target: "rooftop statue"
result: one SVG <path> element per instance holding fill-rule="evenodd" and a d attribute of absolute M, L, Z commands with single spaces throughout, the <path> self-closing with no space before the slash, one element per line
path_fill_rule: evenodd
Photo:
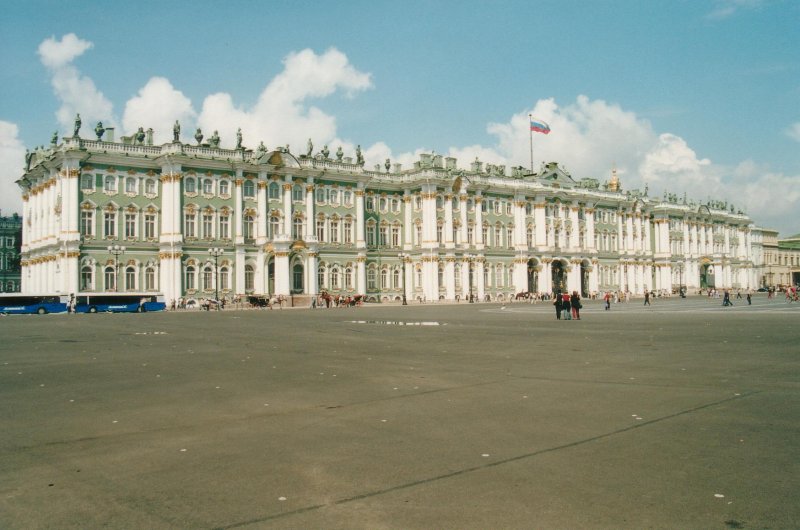
<path fill-rule="evenodd" d="M 55 131 L 52 136 L 51 139 L 51 144 L 52 146 L 56 146 L 58 141 L 58 131 Z"/>
<path fill-rule="evenodd" d="M 79 137 L 79 131 L 81 127 L 82 122 L 80 116 L 78 112 L 74 121 L 74 128 L 73 137 Z"/>
<path fill-rule="evenodd" d="M 209 139 L 209 142 L 212 147 L 218 148 L 220 143 L 220 138 L 216 129 L 213 134 Z"/>
<path fill-rule="evenodd" d="M 146 132 L 147 136 L 146 143 L 147 145 L 152 146 L 153 144 L 153 137 L 154 131 L 152 128 L 148 128 Z"/>
<path fill-rule="evenodd" d="M 261 141 L 256 151 L 258 158 L 267 152 L 267 148 L 263 142 L 264 141 Z"/>
<path fill-rule="evenodd" d="M 336 158 L 338 162 L 341 162 L 343 158 L 344 153 L 341 146 L 339 146 L 336 153 Z"/>
<path fill-rule="evenodd" d="M 237 140 L 236 145 L 236 149 L 242 149 L 242 135 L 241 128 L 237 128 L 236 138 Z"/>
<path fill-rule="evenodd" d="M 330 152 L 327 145 L 324 145 L 324 147 L 322 151 L 321 152 L 324 158 L 328 160 Z"/>
<path fill-rule="evenodd" d="M 145 133 L 143 129 L 143 127 L 139 127 L 135 135 L 135 140 L 138 145 L 142 145 L 145 139 Z"/>
<path fill-rule="evenodd" d="M 95 133 L 98 141 L 101 141 L 102 137 L 105 132 L 105 129 L 101 121 L 98 121 L 98 122 L 94 130 Z"/>
<path fill-rule="evenodd" d="M 387 173 L 389 173 L 391 165 L 390 160 L 391 159 L 387 158 L 384 165 Z"/>
<path fill-rule="evenodd" d="M 179 143 L 180 141 L 180 135 L 181 127 L 178 120 L 176 120 L 174 125 L 173 128 L 173 142 L 175 143 Z"/>
<path fill-rule="evenodd" d="M 197 142 L 197 145 L 200 146 L 202 142 L 204 136 L 202 133 L 201 128 L 197 128 L 194 137 Z"/>
<path fill-rule="evenodd" d="M 357 165 L 362 166 L 364 165 L 365 161 L 359 144 L 356 148 L 356 161 Z"/>
<path fill-rule="evenodd" d="M 306 155 L 307 157 L 311 157 L 313 153 L 313 143 L 311 139 L 312 138 L 309 138 L 307 144 L 307 148 Z"/>

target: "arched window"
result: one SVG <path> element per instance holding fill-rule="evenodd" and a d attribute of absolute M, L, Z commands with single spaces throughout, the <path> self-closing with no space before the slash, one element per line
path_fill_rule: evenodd
<path fill-rule="evenodd" d="M 331 268 L 330 275 L 330 284 L 331 290 L 339 290 L 341 285 L 340 280 L 340 269 L 335 266 Z"/>
<path fill-rule="evenodd" d="M 81 268 L 81 291 L 90 291 L 94 290 L 93 267 L 86 265 Z"/>
<path fill-rule="evenodd" d="M 296 293 L 302 293 L 304 289 L 304 268 L 302 263 L 298 262 L 293 265 L 292 271 L 292 291 Z"/>
<path fill-rule="evenodd" d="M 381 289 L 387 289 L 388 287 L 388 282 L 389 278 L 388 275 L 388 271 L 386 268 L 382 268 L 384 269 L 381 269 Z"/>
<path fill-rule="evenodd" d="M 155 179 L 147 179 L 145 182 L 145 193 L 149 195 L 155 195 L 157 191 L 156 183 Z"/>
<path fill-rule="evenodd" d="M 243 237 L 246 239 L 253 239 L 254 235 L 254 217 L 249 214 L 244 216 L 243 231 Z"/>
<path fill-rule="evenodd" d="M 302 239 L 303 233 L 303 219 L 299 217 L 295 217 L 293 220 L 293 239 L 297 240 Z"/>
<path fill-rule="evenodd" d="M 268 189 L 268 195 L 269 199 L 273 199 L 280 200 L 280 186 L 274 181 L 269 184 Z"/>
<path fill-rule="evenodd" d="M 137 179 L 134 177 L 127 177 L 125 181 L 125 192 L 129 194 L 137 194 Z"/>
<path fill-rule="evenodd" d="M 188 290 L 193 290 L 196 288 L 195 277 L 196 269 L 192 266 L 187 266 L 185 272 L 185 288 Z"/>
<path fill-rule="evenodd" d="M 277 237 L 280 231 L 280 218 L 276 215 L 272 215 L 270 218 L 270 237 L 273 238 Z"/>
<path fill-rule="evenodd" d="M 422 287 L 422 269 L 418 266 L 415 270 L 415 287 L 420 288 Z"/>
<path fill-rule="evenodd" d="M 213 193 L 213 181 L 209 178 L 205 178 L 207 179 L 203 179 L 202 183 L 203 191 L 204 194 L 209 194 L 209 195 Z"/>
<path fill-rule="evenodd" d="M 116 189 L 117 177 L 113 175 L 106 175 L 104 181 L 104 191 L 110 193 L 115 193 Z"/>
<path fill-rule="evenodd" d="M 296 202 L 299 202 L 303 200 L 303 188 L 299 184 L 295 184 L 292 188 L 292 200 Z"/>
<path fill-rule="evenodd" d="M 325 275 L 326 269 L 324 265 L 319 265 L 317 276 L 318 286 L 319 289 L 323 289 L 326 287 L 325 280 Z"/>
<path fill-rule="evenodd" d="M 157 289 L 155 270 L 153 267 L 147 267 L 145 270 L 145 290 L 150 291 L 158 290 Z"/>
<path fill-rule="evenodd" d="M 255 195 L 255 185 L 253 181 L 249 179 L 245 179 L 243 186 L 243 193 L 244 197 L 249 198 L 253 198 Z"/>
<path fill-rule="evenodd" d="M 396 289 L 400 287 L 400 270 L 396 268 L 395 268 L 392 273 L 392 287 Z"/>
<path fill-rule="evenodd" d="M 132 291 L 136 290 L 136 267 L 130 266 L 125 268 L 125 290 Z"/>
<path fill-rule="evenodd" d="M 229 290 L 229 269 L 227 266 L 219 267 L 219 290 Z"/>
<path fill-rule="evenodd" d="M 196 191 L 196 182 L 194 178 L 187 178 L 184 185 L 186 194 L 187 193 L 195 193 Z"/>
<path fill-rule="evenodd" d="M 220 180 L 219 185 L 219 194 L 222 196 L 226 196 L 230 194 L 230 184 L 228 180 Z"/>
<path fill-rule="evenodd" d="M 205 291 L 209 291 L 213 289 L 213 269 L 210 265 L 206 265 L 203 269 L 202 274 L 202 289 Z"/>
<path fill-rule="evenodd" d="M 352 280 L 353 274 L 353 269 L 349 267 L 345 269 L 344 277 L 345 287 L 348 290 L 353 288 L 353 284 Z"/>
<path fill-rule="evenodd" d="M 367 272 L 367 290 L 376 290 L 376 271 L 374 267 L 370 267 Z"/>
<path fill-rule="evenodd" d="M 248 264 L 249 265 L 245 265 L 245 290 L 250 292 L 254 291 L 254 270 L 253 266 Z"/>
<path fill-rule="evenodd" d="M 438 269 L 438 284 L 440 287 L 444 286 L 444 266 L 443 264 L 439 264 Z"/>
<path fill-rule="evenodd" d="M 457 291 L 460 290 L 462 282 L 461 279 L 461 266 L 458 262 L 454 266 L 455 284 L 455 288 Z"/>
<path fill-rule="evenodd" d="M 104 282 L 105 290 L 110 291 L 114 291 L 116 286 L 116 277 L 114 267 L 109 266 L 104 269 Z"/>

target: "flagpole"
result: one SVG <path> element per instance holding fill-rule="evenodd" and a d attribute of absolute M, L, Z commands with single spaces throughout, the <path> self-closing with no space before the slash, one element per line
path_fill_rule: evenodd
<path fill-rule="evenodd" d="M 531 172 L 532 174 L 534 170 L 533 161 L 533 153 L 532 128 L 531 126 L 532 114 L 529 114 L 529 126 L 530 148 L 530 166 Z"/>

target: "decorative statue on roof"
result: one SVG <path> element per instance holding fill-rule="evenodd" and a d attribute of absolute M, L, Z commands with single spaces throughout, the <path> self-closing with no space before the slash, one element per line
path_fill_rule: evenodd
<path fill-rule="evenodd" d="M 384 167 L 385 167 L 387 173 L 389 173 L 391 165 L 390 160 L 388 157 L 385 161 Z"/>
<path fill-rule="evenodd" d="M 51 144 L 52 146 L 56 146 L 58 141 L 58 131 L 55 131 L 52 136 L 51 139 Z"/>
<path fill-rule="evenodd" d="M 341 146 L 339 146 L 336 152 L 336 158 L 338 162 L 342 162 L 343 157 L 344 153 Z"/>
<path fill-rule="evenodd" d="M 74 128 L 73 137 L 79 137 L 79 131 L 81 127 L 82 122 L 80 116 L 78 112 L 74 121 Z"/>
<path fill-rule="evenodd" d="M 306 155 L 307 157 L 311 157 L 313 153 L 313 143 L 311 139 L 312 138 L 309 138 L 307 144 L 307 148 Z"/>
<path fill-rule="evenodd" d="M 209 142 L 212 147 L 218 148 L 220 143 L 220 138 L 216 129 L 213 134 L 209 139 Z"/>
<path fill-rule="evenodd" d="M 98 122 L 94 130 L 95 133 L 98 141 L 101 141 L 102 139 L 103 134 L 105 133 L 105 129 L 101 121 L 98 121 Z"/>
<path fill-rule="evenodd" d="M 142 145 L 145 139 L 145 133 L 143 129 L 143 127 L 139 127 L 135 135 L 135 140 L 138 145 Z"/>
<path fill-rule="evenodd" d="M 325 144 L 321 152 L 324 158 L 327 159 L 329 158 L 330 151 L 329 150 L 327 144 Z"/>
<path fill-rule="evenodd" d="M 237 128 L 236 139 L 236 149 L 242 149 L 242 135 L 241 128 Z"/>
<path fill-rule="evenodd" d="M 194 137 L 197 142 L 197 145 L 200 146 L 202 142 L 204 136 L 202 133 L 201 128 L 197 128 Z"/>
<path fill-rule="evenodd" d="M 365 162 L 362 153 L 359 143 L 356 148 L 356 163 L 361 166 L 363 166 Z"/>
<path fill-rule="evenodd" d="M 256 152 L 258 158 L 267 152 L 267 148 L 264 143 L 265 142 L 261 141 Z"/>
<path fill-rule="evenodd" d="M 148 128 L 146 132 L 146 145 L 152 146 L 153 144 L 153 137 L 154 131 L 152 128 Z"/>
<path fill-rule="evenodd" d="M 181 127 L 178 120 L 176 120 L 174 125 L 173 128 L 173 142 L 175 143 L 179 143 L 180 141 L 180 135 Z"/>

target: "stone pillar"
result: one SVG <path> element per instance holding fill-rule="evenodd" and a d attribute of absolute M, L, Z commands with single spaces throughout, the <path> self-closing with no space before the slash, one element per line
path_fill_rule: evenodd
<path fill-rule="evenodd" d="M 592 261 L 591 269 L 589 277 L 589 289 L 590 293 L 599 293 L 599 263 L 596 259 Z"/>
<path fill-rule="evenodd" d="M 259 175 L 259 179 L 257 183 L 257 210 L 255 226 L 255 232 L 254 236 L 257 244 L 262 245 L 266 244 L 268 231 L 267 182 L 263 179 L 267 175 L 264 173 Z"/>
<path fill-rule="evenodd" d="M 361 184 L 359 182 L 359 188 L 355 190 L 356 212 L 356 249 L 366 249 L 365 234 L 365 221 L 364 198 L 365 193 Z M 358 291 L 362 294 L 366 294 L 366 289 Z M 361 267 L 363 269 L 363 263 Z"/>
<path fill-rule="evenodd" d="M 595 230 L 594 209 L 590 204 L 585 209 L 585 249 L 592 253 L 596 252 L 595 235 Z"/>
<path fill-rule="evenodd" d="M 544 200 L 542 196 L 537 196 L 534 206 L 535 236 L 535 244 L 540 251 L 547 246 L 546 225 L 546 216 Z"/>
<path fill-rule="evenodd" d="M 539 286 L 540 292 L 547 293 L 552 293 L 553 289 L 552 282 L 552 258 L 542 258 L 542 269 L 540 273 L 539 282 Z"/>
<path fill-rule="evenodd" d="M 526 222 L 525 207 L 526 204 L 525 197 L 521 195 L 515 195 L 513 203 L 514 207 L 513 213 L 514 215 L 514 248 L 519 252 L 527 252 Z"/>
<path fill-rule="evenodd" d="M 409 191 L 405 190 L 402 198 L 404 223 L 403 228 L 403 249 L 406 251 L 410 251 L 413 247 L 413 231 L 414 227 L 412 221 L 412 197 Z M 406 286 L 414 284 L 410 283 Z M 412 291 L 406 291 L 409 293 Z"/>
<path fill-rule="evenodd" d="M 477 289 L 477 296 L 479 301 L 484 301 L 485 297 L 485 278 L 484 274 L 485 266 L 485 257 L 480 256 L 475 260 L 474 267 L 474 280 L 476 281 Z"/>
<path fill-rule="evenodd" d="M 292 189 L 291 176 L 286 175 L 286 181 L 283 185 L 283 206 L 284 210 L 283 225 L 283 233 L 285 237 L 291 240 L 292 236 Z M 287 262 L 287 268 L 288 266 L 288 260 Z"/>
<path fill-rule="evenodd" d="M 356 258 L 357 266 L 357 281 L 356 283 L 357 293 L 362 295 L 366 294 L 367 290 L 366 279 L 366 256 L 364 252 L 360 252 Z M 362 243 L 363 241 L 363 234 L 362 236 Z"/>
<path fill-rule="evenodd" d="M 307 241 L 312 240 L 310 239 L 316 240 L 315 227 L 315 208 L 314 193 L 315 189 L 313 177 L 308 177 L 307 184 L 305 188 L 306 195 L 305 198 L 305 221 L 304 225 L 305 229 L 303 239 Z M 343 229 L 343 223 L 339 236 L 341 242 L 345 238 L 341 232 Z M 317 284 L 315 280 L 313 284 Z"/>
<path fill-rule="evenodd" d="M 254 272 L 254 294 L 265 294 L 267 290 L 266 285 L 267 285 L 266 278 L 265 254 L 263 245 L 258 248 L 256 260 L 256 264 Z"/>
<path fill-rule="evenodd" d="M 237 169 L 234 181 L 235 190 L 234 191 L 234 207 L 235 231 L 234 242 L 238 245 L 244 244 L 243 225 L 243 203 L 242 188 L 244 180 L 243 180 L 241 170 Z"/>
<path fill-rule="evenodd" d="M 455 257 L 452 253 L 448 253 L 445 257 L 444 275 L 445 285 L 445 299 L 450 300 L 454 300 L 456 295 L 455 288 Z"/>
<path fill-rule="evenodd" d="M 513 278 L 514 294 L 527 291 L 527 263 L 528 259 L 523 255 L 518 255 L 513 261 Z"/>
<path fill-rule="evenodd" d="M 572 206 L 569 207 L 569 218 L 571 226 L 570 237 L 568 244 L 569 248 L 574 251 L 578 249 L 579 243 L 579 229 L 578 208 L 577 202 L 574 202 Z"/>
<path fill-rule="evenodd" d="M 444 246 L 448 249 L 454 249 L 455 245 L 455 241 L 453 239 L 453 211 L 452 204 L 453 196 L 451 193 L 447 193 L 444 198 L 445 202 L 444 206 L 445 216 L 443 230 L 443 240 Z M 448 299 L 452 298 L 448 294 Z M 447 263 L 451 263 L 449 260 Z M 447 271 L 446 276 L 447 278 Z"/>
<path fill-rule="evenodd" d="M 289 251 L 290 241 L 286 236 L 281 240 L 274 243 L 275 248 L 274 257 L 275 283 L 275 295 L 290 296 L 290 281 L 289 258 Z"/>
<path fill-rule="evenodd" d="M 460 228 L 461 238 L 461 243 L 463 248 L 468 248 L 468 222 L 467 201 L 468 197 L 466 193 L 459 194 L 459 207 L 461 224 Z"/>
<path fill-rule="evenodd" d="M 312 296 L 316 296 L 318 293 L 318 284 L 317 280 L 318 266 L 318 254 L 316 246 L 315 244 L 312 251 L 311 247 L 306 255 L 305 266 L 306 293 Z"/>
<path fill-rule="evenodd" d="M 475 221 L 474 240 L 476 249 L 482 250 L 485 246 L 486 242 L 483 239 L 483 223 L 482 208 L 483 198 L 480 191 L 478 191 L 474 198 L 475 204 Z"/>
<path fill-rule="evenodd" d="M 182 296 L 182 265 L 181 260 L 182 254 L 183 230 L 181 200 L 181 166 L 178 164 L 162 163 L 161 172 L 161 207 L 161 233 L 159 239 L 159 270 L 161 291 L 164 295 L 168 304 Z M 97 281 L 102 273 L 102 266 L 98 271 Z"/>

